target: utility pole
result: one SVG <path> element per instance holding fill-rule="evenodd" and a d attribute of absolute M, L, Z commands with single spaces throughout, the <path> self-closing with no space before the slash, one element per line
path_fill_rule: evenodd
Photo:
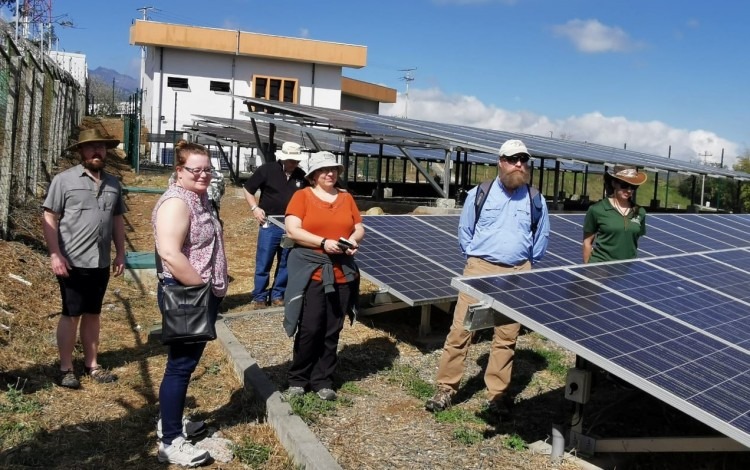
<path fill-rule="evenodd" d="M 137 8 L 136 10 L 141 12 L 143 16 L 143 20 L 148 20 L 148 12 L 152 10 L 155 10 L 155 8 L 151 6 L 144 6 L 146 7 Z"/>
<path fill-rule="evenodd" d="M 112 80 L 112 111 L 114 114 L 115 110 L 115 77 L 113 77 Z"/>
<path fill-rule="evenodd" d="M 406 82 L 405 103 L 405 109 L 404 118 L 408 118 L 408 113 L 409 91 L 409 83 L 415 80 L 411 73 L 417 69 L 415 66 L 414 68 L 400 69 L 401 72 L 405 72 L 405 75 L 398 78 Z"/>
<path fill-rule="evenodd" d="M 700 205 L 702 208 L 704 206 L 704 202 L 705 180 L 705 172 L 702 176 L 701 196 L 701 200 Z M 698 155 L 703 157 L 703 165 L 705 166 L 707 163 L 707 157 L 712 156 L 712 153 L 706 151 L 705 150 L 703 154 L 698 154 Z"/>

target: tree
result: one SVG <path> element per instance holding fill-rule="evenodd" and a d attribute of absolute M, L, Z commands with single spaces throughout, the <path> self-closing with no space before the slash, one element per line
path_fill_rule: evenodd
<path fill-rule="evenodd" d="M 736 184 L 740 184 L 740 193 L 739 197 L 740 201 L 740 208 L 741 212 L 750 212 L 750 182 L 745 181 L 734 183 Z M 737 160 L 733 167 L 735 171 L 750 173 L 750 148 L 745 148 L 743 154 L 737 158 Z M 736 193 L 736 185 L 735 187 L 735 195 Z"/>
<path fill-rule="evenodd" d="M 88 80 L 88 90 L 89 114 L 94 115 L 110 115 L 117 114 L 119 107 L 119 103 L 125 100 L 124 92 L 120 89 L 115 87 L 112 83 L 107 83 L 99 77 L 94 76 L 90 76 Z"/>

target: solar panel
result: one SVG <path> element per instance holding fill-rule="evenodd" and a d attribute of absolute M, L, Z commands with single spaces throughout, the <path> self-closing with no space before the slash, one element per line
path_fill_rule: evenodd
<path fill-rule="evenodd" d="M 394 296 L 412 306 L 456 300 L 457 293 L 450 283 L 451 278 L 462 275 L 466 261 L 459 248 L 457 235 L 459 214 L 449 215 L 400 215 L 362 216 L 367 234 L 357 256 L 357 261 L 365 277 L 379 286 L 389 289 Z M 643 258 L 679 254 L 711 251 L 713 246 L 726 247 L 727 244 L 693 231 L 708 227 L 718 227 L 714 234 L 732 241 L 735 246 L 750 246 L 750 219 L 738 216 L 648 214 L 648 235 L 640 241 L 639 256 Z M 551 231 L 548 249 L 544 258 L 534 266 L 534 270 L 581 264 L 582 260 L 581 244 L 584 214 L 550 214 Z M 746 270 L 750 271 L 750 261 L 738 256 L 736 263 L 747 262 Z M 283 227 L 283 218 L 275 217 L 273 222 Z M 716 260 L 725 255 L 718 251 Z M 739 236 L 744 233 L 744 239 Z"/>
<path fill-rule="evenodd" d="M 750 321 L 747 302 L 750 273 L 730 265 L 726 260 L 737 259 L 745 266 L 750 266 L 750 251 L 739 249 L 729 251 L 550 269 L 511 275 L 456 279 L 452 284 L 460 290 L 491 304 L 492 308 L 544 335 L 566 348 L 743 444 L 750 447 Z"/>

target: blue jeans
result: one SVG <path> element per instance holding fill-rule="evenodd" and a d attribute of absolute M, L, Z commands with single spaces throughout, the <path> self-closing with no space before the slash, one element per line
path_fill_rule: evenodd
<path fill-rule="evenodd" d="M 284 234 L 284 229 L 273 224 L 266 228 L 259 227 L 256 253 L 254 283 L 252 294 L 252 301 L 267 302 L 271 300 L 283 300 L 288 278 L 287 265 L 288 249 L 281 248 L 281 241 Z M 270 272 L 275 258 L 277 262 L 274 278 L 273 285 L 269 290 Z"/>
<path fill-rule="evenodd" d="M 170 445 L 173 439 L 181 435 L 182 431 L 182 421 L 188 386 L 192 374 L 195 370 L 204 350 L 206 343 L 169 344 L 167 362 L 159 393 L 160 414 L 162 422 L 162 431 L 163 435 L 162 442 L 166 445 Z M 219 305 L 223 299 L 211 293 L 209 301 L 209 310 L 215 319 L 217 315 Z M 157 289 L 157 299 L 160 310 L 163 311 L 163 294 L 162 283 L 160 282 Z M 164 279 L 164 284 L 178 284 L 174 279 Z"/>

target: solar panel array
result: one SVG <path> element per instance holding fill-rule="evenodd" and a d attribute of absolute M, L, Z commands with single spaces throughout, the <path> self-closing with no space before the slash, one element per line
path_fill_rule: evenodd
<path fill-rule="evenodd" d="M 416 305 L 455 300 L 457 293 L 450 283 L 451 278 L 462 275 L 465 260 L 459 249 L 457 232 L 459 215 L 388 215 L 384 216 L 363 216 L 367 236 L 356 257 L 364 276 L 388 290 L 391 294 L 410 305 Z M 647 236 L 640 241 L 639 257 L 649 257 L 700 252 L 750 246 L 750 216 L 741 215 L 671 214 L 649 214 L 647 220 Z M 551 230 L 548 249 L 544 258 L 535 265 L 535 269 L 574 265 L 582 262 L 581 240 L 584 214 L 550 214 Z"/>
<path fill-rule="evenodd" d="M 514 275 L 455 279 L 453 285 L 591 362 L 607 370 L 746 446 L 750 446 L 750 249 L 732 248 L 721 251 L 677 255 L 615 263 L 606 263 L 540 270 Z M 714 223 L 717 217 L 653 217 L 657 225 L 673 224 L 681 218 L 691 224 Z M 721 216 L 721 227 L 750 225 L 745 217 Z M 733 234 L 713 243 L 733 243 Z M 709 241 L 702 238 L 692 243 L 701 245 Z"/>
<path fill-rule="evenodd" d="M 412 139 L 418 141 L 420 136 L 447 142 L 449 146 L 464 148 L 470 151 L 494 154 L 507 139 L 522 139 L 533 156 L 568 161 L 574 161 L 606 165 L 629 164 L 644 168 L 679 171 L 695 174 L 706 174 L 745 179 L 750 179 L 748 174 L 674 158 L 669 158 L 596 144 L 518 133 L 402 118 L 359 112 L 316 107 L 287 103 L 270 102 L 253 98 L 245 98 L 244 102 L 249 106 L 273 109 L 274 114 L 255 113 L 254 117 L 271 121 L 280 121 L 292 116 L 300 118 L 297 124 L 314 125 L 368 135 L 375 138 L 392 136 L 399 131 L 405 131 L 412 134 Z"/>

